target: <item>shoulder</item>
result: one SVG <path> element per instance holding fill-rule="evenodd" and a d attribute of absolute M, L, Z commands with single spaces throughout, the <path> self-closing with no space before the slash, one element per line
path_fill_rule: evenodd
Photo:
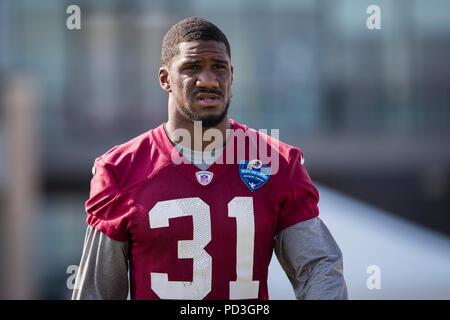
<path fill-rule="evenodd" d="M 111 148 L 106 152 L 98 157 L 100 159 L 105 163 L 107 163 L 113 166 L 119 166 L 124 163 L 129 162 L 137 155 L 147 152 L 149 148 L 151 148 L 152 141 L 151 136 L 152 129 L 130 140 L 119 145 L 117 145 Z"/>
<path fill-rule="evenodd" d="M 156 133 L 161 130 L 161 126 L 143 133 L 136 137 L 122 144 L 115 146 L 95 159 L 94 169 L 98 166 L 103 166 L 113 175 L 118 185 L 121 190 L 125 189 L 140 182 L 140 180 L 144 179 L 159 167 L 161 167 L 165 162 L 161 151 L 158 147 L 160 136 Z"/>

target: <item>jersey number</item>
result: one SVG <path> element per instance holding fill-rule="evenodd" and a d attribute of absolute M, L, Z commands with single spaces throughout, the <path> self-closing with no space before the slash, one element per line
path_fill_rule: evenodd
<path fill-rule="evenodd" d="M 211 224 L 210 209 L 208 205 L 198 197 L 177 199 L 159 202 L 149 211 L 150 228 L 169 227 L 169 219 L 186 216 L 192 216 L 193 222 L 193 240 L 178 240 L 178 258 L 182 259 L 193 258 L 193 282 L 177 281 L 168 281 L 168 273 L 151 273 L 151 289 L 162 299 L 202 299 L 211 291 L 212 275 L 212 258 L 204 249 L 211 240 Z M 254 224 L 253 201 L 251 197 L 235 197 L 228 204 L 228 216 L 236 219 L 237 236 L 236 243 L 236 269 L 237 277 L 236 281 L 230 281 L 229 285 L 230 299 L 254 299 L 258 298 L 259 281 L 253 281 Z"/>

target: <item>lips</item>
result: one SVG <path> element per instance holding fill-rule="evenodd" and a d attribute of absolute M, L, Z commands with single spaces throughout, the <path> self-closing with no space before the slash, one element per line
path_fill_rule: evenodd
<path fill-rule="evenodd" d="M 214 105 L 218 104 L 220 101 L 220 96 L 216 94 L 210 93 L 200 93 L 196 95 L 197 102 L 198 100 L 200 104 L 205 106 Z"/>
<path fill-rule="evenodd" d="M 212 93 L 200 93 L 196 95 L 196 98 L 199 99 L 219 99 L 219 95 Z"/>
<path fill-rule="evenodd" d="M 214 106 L 218 104 L 219 103 L 219 99 L 214 99 L 208 98 L 206 99 L 199 99 L 199 103 L 204 106 Z"/>

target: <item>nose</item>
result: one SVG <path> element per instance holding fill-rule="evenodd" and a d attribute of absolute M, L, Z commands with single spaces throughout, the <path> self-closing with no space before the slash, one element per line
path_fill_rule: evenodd
<path fill-rule="evenodd" d="M 204 68 L 198 75 L 197 82 L 196 80 L 196 84 L 198 87 L 211 88 L 215 88 L 219 87 L 219 83 L 215 74 L 208 68 Z"/>

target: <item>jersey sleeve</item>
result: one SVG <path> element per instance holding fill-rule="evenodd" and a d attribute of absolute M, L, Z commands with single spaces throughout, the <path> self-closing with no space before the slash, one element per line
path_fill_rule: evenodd
<path fill-rule="evenodd" d="M 116 241 L 124 241 L 128 240 L 128 231 L 127 227 L 129 213 L 128 215 L 127 201 L 126 197 L 120 193 L 118 184 L 111 167 L 99 157 L 95 160 L 93 170 L 93 175 L 90 186 L 90 196 L 85 205 L 87 216 L 87 223 Z"/>
<path fill-rule="evenodd" d="M 314 186 L 306 170 L 303 165 L 303 153 L 297 148 L 291 150 L 289 160 L 287 171 L 286 181 L 288 193 L 286 198 L 282 204 L 279 215 L 277 230 L 278 232 L 292 225 L 318 216 L 319 212 L 318 207 L 319 195 L 317 190 Z"/>

